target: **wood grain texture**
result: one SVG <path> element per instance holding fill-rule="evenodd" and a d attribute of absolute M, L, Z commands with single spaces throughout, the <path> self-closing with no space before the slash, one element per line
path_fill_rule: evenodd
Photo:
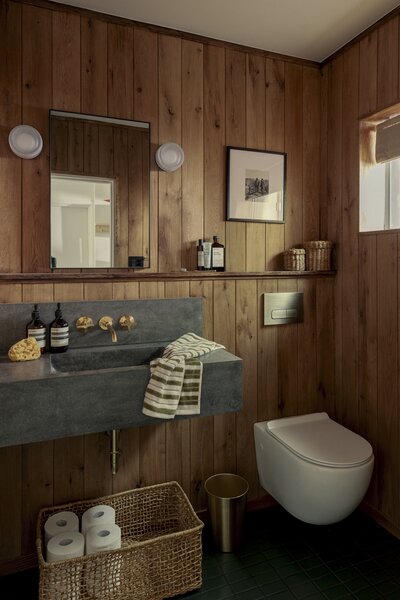
<path fill-rule="evenodd" d="M 185 150 L 185 159 L 182 169 L 182 213 L 181 266 L 190 270 L 197 269 L 197 254 L 196 247 L 198 239 L 203 238 L 204 222 L 204 199 L 203 156 L 204 152 L 203 143 L 203 123 L 204 119 L 203 100 L 203 46 L 192 42 L 182 41 L 182 146 Z"/>
<path fill-rule="evenodd" d="M 57 110 L 63 110 L 75 112 L 80 112 L 81 108 L 80 79 L 80 66 L 81 55 L 80 42 L 81 38 L 80 25 L 80 17 L 76 15 L 60 12 L 54 12 L 52 15 L 53 43 L 52 53 L 53 61 L 52 84 L 53 90 L 53 102 L 52 107 Z"/>
<path fill-rule="evenodd" d="M 398 46 L 399 32 L 398 16 L 380 26 L 378 30 L 378 72 L 377 95 L 378 107 L 382 108 L 390 104 L 395 102 L 398 97 L 399 65 L 399 50 Z"/>
<path fill-rule="evenodd" d="M 321 168 L 320 163 L 321 107 L 321 74 L 313 70 L 303 67 L 303 132 L 302 137 L 303 149 L 302 153 L 303 159 L 302 169 L 303 173 L 302 190 L 303 197 L 302 210 L 302 239 L 306 241 L 318 239 L 320 228 L 319 202 L 320 194 L 320 174 Z"/>
<path fill-rule="evenodd" d="M 0 271 L 17 272 L 22 270 L 22 246 L 21 231 L 22 209 L 22 183 L 21 179 L 22 167 L 22 160 L 15 155 L 10 149 L 6 133 L 10 131 L 15 125 L 21 122 L 22 116 L 21 98 L 22 86 L 22 67 L 21 20 L 22 7 L 11 2 L 6 2 L 0 9 L 0 55 L 2 59 L 0 71 L 0 128 L 2 132 L 0 139 L 0 179 L 2 183 L 0 187 L 0 208 L 2 216 L 0 223 Z"/>
<path fill-rule="evenodd" d="M 52 16 L 50 12 L 26 5 L 23 9 L 22 20 L 22 33 L 24 40 L 22 58 L 23 90 L 22 94 L 23 110 L 23 121 L 38 129 L 42 136 L 44 148 L 41 154 L 34 159 L 23 161 L 22 170 L 23 199 L 22 204 L 22 253 L 23 259 L 22 270 L 26 272 L 35 271 L 50 271 L 49 258 L 50 216 L 47 202 L 43 202 L 43 198 L 49 198 L 49 155 L 48 110 L 52 101 Z"/>
<path fill-rule="evenodd" d="M 130 26 L 120 26 L 109 23 L 108 28 L 108 83 L 107 87 L 108 93 L 108 115 L 114 117 L 118 117 L 126 119 L 131 119 L 133 115 L 133 28 Z"/>
<path fill-rule="evenodd" d="M 360 53 L 360 61 L 359 84 L 360 88 L 359 101 L 359 115 L 366 115 L 375 111 L 377 107 L 377 83 L 378 69 L 377 65 L 378 53 L 378 32 L 375 30 L 361 40 L 359 45 Z"/>
<path fill-rule="evenodd" d="M 82 111 L 89 114 L 106 115 L 108 111 L 107 99 L 108 95 L 107 70 L 107 24 L 93 17 L 81 17 L 81 89 Z"/>
<path fill-rule="evenodd" d="M 226 146 L 244 147 L 246 143 L 246 53 L 228 50 L 226 52 Z M 228 221 L 226 224 L 226 269 L 230 271 L 234 270 L 239 272 L 246 271 L 246 224 L 238 222 Z"/>

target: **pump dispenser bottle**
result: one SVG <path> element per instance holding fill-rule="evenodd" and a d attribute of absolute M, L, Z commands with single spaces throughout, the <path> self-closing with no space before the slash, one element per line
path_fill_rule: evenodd
<path fill-rule="evenodd" d="M 46 351 L 46 326 L 44 322 L 40 319 L 38 304 L 34 304 L 34 309 L 32 313 L 32 320 L 27 324 L 26 329 L 26 336 L 35 338 L 38 345 L 42 354 Z"/>
<path fill-rule="evenodd" d="M 60 353 L 64 352 L 68 349 L 69 343 L 69 326 L 67 322 L 63 319 L 60 303 L 57 303 L 57 309 L 55 312 L 55 319 L 51 322 L 50 327 L 50 352 L 55 353 Z"/>

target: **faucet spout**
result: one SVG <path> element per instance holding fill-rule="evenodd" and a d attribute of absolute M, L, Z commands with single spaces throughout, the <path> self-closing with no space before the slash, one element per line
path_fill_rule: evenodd
<path fill-rule="evenodd" d="M 113 320 L 111 317 L 107 316 L 103 316 L 99 321 L 99 326 L 102 330 L 109 331 L 111 334 L 112 343 L 116 343 L 117 341 L 117 335 L 113 325 Z"/>

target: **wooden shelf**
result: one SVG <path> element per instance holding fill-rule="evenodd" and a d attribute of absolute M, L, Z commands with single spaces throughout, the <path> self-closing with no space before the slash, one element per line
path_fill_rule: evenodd
<path fill-rule="evenodd" d="M 248 272 L 184 271 L 160 273 L 155 273 L 132 271 L 121 269 L 121 271 L 105 272 L 86 272 L 66 271 L 43 273 L 0 273 L 0 283 L 54 283 L 77 282 L 116 281 L 153 281 L 176 280 L 216 280 L 225 279 L 229 280 L 244 279 L 266 279 L 289 278 L 331 277 L 335 275 L 337 271 L 282 271 Z"/>

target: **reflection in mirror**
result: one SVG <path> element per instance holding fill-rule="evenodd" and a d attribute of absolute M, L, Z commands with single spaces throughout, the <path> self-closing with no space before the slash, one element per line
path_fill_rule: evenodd
<path fill-rule="evenodd" d="M 56 111 L 50 111 L 51 161 L 51 268 L 144 268 L 149 267 L 149 160 L 150 132 L 148 123 Z"/>

